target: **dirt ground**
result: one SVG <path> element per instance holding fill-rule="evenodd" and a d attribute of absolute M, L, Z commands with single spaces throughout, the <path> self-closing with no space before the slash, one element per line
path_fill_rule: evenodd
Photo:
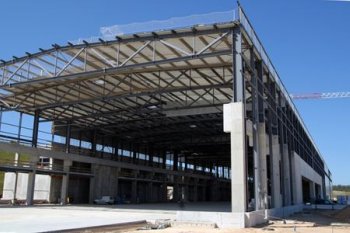
<path fill-rule="evenodd" d="M 239 233 L 264 233 L 269 232 L 288 233 L 292 232 L 305 233 L 350 233 L 350 206 L 340 211 L 324 210 L 317 210 L 305 211 L 287 218 L 285 224 L 281 221 L 271 221 L 267 224 L 253 228 L 239 229 L 213 229 L 197 227 L 171 227 L 160 230 L 144 230 L 128 231 L 128 233 Z"/>

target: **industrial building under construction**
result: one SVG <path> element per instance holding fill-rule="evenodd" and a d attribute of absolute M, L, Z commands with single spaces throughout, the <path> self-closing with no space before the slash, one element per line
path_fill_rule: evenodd
<path fill-rule="evenodd" d="M 16 200 L 31 205 L 38 202 L 59 203 L 90 203 L 103 196 L 111 196 L 120 204 L 136 203 L 201 202 L 204 206 L 210 202 L 225 204 L 227 212 L 219 212 L 213 208 L 206 214 L 194 211 L 178 211 L 178 218 L 216 221 L 218 225 L 243 227 L 257 224 L 265 221 L 264 212 L 276 216 L 301 210 L 304 203 L 329 197 L 331 190 L 331 175 L 322 157 L 245 13 L 239 6 L 229 21 L 213 22 L 117 35 L 112 38 L 61 45 L 55 44 L 50 48 L 0 63 L 1 107 L 0 149 L 6 157 L 0 157 L 0 171 L 4 172 L 4 182 L 1 201 Z M 11 119 L 11 123 L 6 122 L 5 118 Z"/>

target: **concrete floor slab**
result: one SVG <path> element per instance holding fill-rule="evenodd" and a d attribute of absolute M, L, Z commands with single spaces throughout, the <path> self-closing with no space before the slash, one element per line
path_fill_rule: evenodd
<path fill-rule="evenodd" d="M 19 207 L 4 206 L 0 207 L 0 232 L 33 232 L 54 231 L 66 229 L 78 228 L 121 223 L 139 221 L 154 221 L 158 219 L 175 219 L 177 210 L 190 211 L 205 211 L 230 212 L 230 203 L 223 203 L 193 203 L 185 204 L 185 208 L 181 209 L 178 204 L 174 203 L 160 204 L 117 205 L 107 206 L 75 205 L 61 206 L 49 205 L 45 206 Z"/>
<path fill-rule="evenodd" d="M 57 207 L 54 206 L 50 207 L 28 207 L 0 208 L 0 232 L 38 232 L 59 230 L 77 228 L 114 224 L 146 220 L 167 219 L 174 219 L 176 215 L 175 213 L 165 212 L 160 213 L 150 212 L 145 212 L 139 213 L 135 211 L 123 211 L 121 212 L 117 209 L 98 207 L 99 208 L 89 207 L 78 207 L 76 210 L 73 206 L 65 207 Z"/>

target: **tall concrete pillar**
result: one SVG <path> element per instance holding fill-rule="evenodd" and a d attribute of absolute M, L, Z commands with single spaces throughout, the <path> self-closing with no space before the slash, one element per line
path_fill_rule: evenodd
<path fill-rule="evenodd" d="M 112 188 L 112 196 L 116 197 L 117 195 L 118 197 L 119 191 L 119 178 L 120 168 L 115 168 L 114 171 L 114 178 L 112 180 L 113 183 L 111 184 Z"/>
<path fill-rule="evenodd" d="M 138 191 L 138 184 L 137 179 L 139 171 L 135 170 L 134 172 L 133 170 L 134 175 L 134 179 L 132 181 L 132 185 L 131 189 L 132 187 L 131 194 L 131 202 L 134 203 L 134 204 L 139 202 Z"/>
<path fill-rule="evenodd" d="M 72 161 L 68 160 L 64 160 L 63 167 L 64 165 L 63 170 L 65 173 L 62 177 L 61 191 L 60 200 L 60 204 L 63 205 L 67 204 L 68 184 L 69 186 L 69 174 L 70 166 L 72 165 Z"/>
<path fill-rule="evenodd" d="M 194 182 L 194 186 L 193 193 L 194 191 L 193 196 L 193 201 L 196 202 L 198 201 L 198 187 L 199 179 L 197 178 L 195 178 Z"/>
<path fill-rule="evenodd" d="M 26 205 L 31 205 L 33 204 L 35 185 L 35 180 L 36 170 L 38 159 L 38 157 L 36 156 L 31 156 L 30 159 L 30 163 L 33 167 L 33 171 L 29 173 L 28 174 L 27 192 L 26 197 Z"/>
<path fill-rule="evenodd" d="M 207 201 L 206 188 L 207 188 L 205 183 L 202 187 L 202 194 L 201 192 L 202 199 L 203 201 Z M 215 194 L 218 194 L 220 190 L 219 191 L 219 187 L 217 187 L 217 193 Z"/>
<path fill-rule="evenodd" d="M 89 204 L 93 204 L 93 202 L 95 198 L 94 194 L 95 186 L 95 177 L 90 177 L 89 192 Z"/>
<path fill-rule="evenodd" d="M 294 178 L 292 180 L 292 188 L 293 192 L 292 190 L 293 196 L 293 204 L 299 203 L 298 202 L 298 191 L 302 190 L 300 189 L 302 188 L 298 188 L 297 185 L 296 175 L 295 170 L 296 172 L 295 163 L 295 156 L 298 156 L 296 152 L 294 150 L 291 157 L 291 168 L 294 175 Z"/>
<path fill-rule="evenodd" d="M 231 133 L 231 185 L 232 189 L 231 194 L 231 198 L 232 212 L 246 212 L 246 162 L 245 133 L 245 127 L 244 106 L 243 102 L 237 102 L 235 103 L 224 104 L 224 131 Z"/>
<path fill-rule="evenodd" d="M 183 200 L 187 202 L 189 201 L 189 187 L 186 183 L 183 187 L 183 191 L 184 189 L 183 194 Z"/>
<path fill-rule="evenodd" d="M 180 195 L 180 188 L 178 183 L 176 183 L 178 182 L 174 183 L 173 190 L 173 201 L 175 201 L 175 202 L 179 201 L 181 196 Z"/>
<path fill-rule="evenodd" d="M 28 173 L 28 179 L 27 188 L 26 201 L 26 205 L 33 205 L 34 194 L 35 182 L 35 172 L 32 172 Z"/>
<path fill-rule="evenodd" d="M 285 144 L 283 146 L 284 153 L 283 154 L 283 163 L 285 163 L 281 166 L 283 166 L 284 176 L 284 196 L 285 204 L 286 206 L 291 205 L 291 195 L 290 178 L 291 180 L 290 173 L 290 168 L 289 151 L 288 146 L 289 145 Z"/>
<path fill-rule="evenodd" d="M 15 175 L 15 179 L 13 193 L 13 203 L 15 203 L 15 201 L 17 198 L 17 189 L 18 177 L 18 173 L 16 170 Z M 20 157 L 19 153 L 15 153 L 14 166 L 18 166 L 19 161 Z"/>
<path fill-rule="evenodd" d="M 279 142 L 278 137 L 277 135 L 273 135 L 272 138 L 273 162 L 273 167 L 272 167 L 274 179 L 274 188 L 272 191 L 272 195 L 274 196 L 273 201 L 274 199 L 274 208 L 277 208 L 282 207 L 282 201 L 281 190 L 281 185 L 280 178 L 281 180 L 280 167 L 280 158 L 281 156 Z"/>
<path fill-rule="evenodd" d="M 310 191 L 310 195 L 311 201 L 315 200 L 316 198 L 315 183 L 312 181 L 309 182 Z"/>
<path fill-rule="evenodd" d="M 154 201 L 153 196 L 154 196 L 153 191 L 153 182 L 149 182 L 148 184 L 147 197 L 147 202 L 151 202 L 150 203 Z"/>
<path fill-rule="evenodd" d="M 160 187 L 161 191 L 160 189 L 161 196 L 161 200 L 159 201 L 167 202 L 168 200 L 167 185 L 166 181 L 165 183 L 164 181 Z"/>
<path fill-rule="evenodd" d="M 266 209 L 268 206 L 268 202 L 267 171 L 267 163 L 266 159 L 267 153 L 267 141 L 265 123 L 259 123 L 258 128 L 258 133 L 259 141 L 258 139 L 259 145 L 259 156 L 260 172 L 259 170 L 260 176 L 260 197 L 259 195 L 260 200 L 259 202 L 260 204 L 259 209 Z"/>
<path fill-rule="evenodd" d="M 132 188 L 131 193 L 132 191 L 131 196 L 131 201 L 133 204 L 137 204 L 138 202 L 137 186 L 137 181 L 135 178 L 132 182 Z"/>

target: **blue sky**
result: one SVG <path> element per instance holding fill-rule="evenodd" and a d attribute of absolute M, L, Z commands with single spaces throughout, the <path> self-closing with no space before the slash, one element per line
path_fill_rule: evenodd
<path fill-rule="evenodd" d="M 241 0 L 242 4 L 280 75 L 290 93 L 346 91 L 350 91 L 350 65 L 349 60 L 350 45 L 349 41 L 350 37 L 349 23 L 350 19 L 350 2 L 335 2 L 319 0 Z M 100 26 L 147 21 L 157 19 L 166 19 L 171 17 L 230 10 L 234 8 L 236 4 L 234 0 L 214 0 L 210 1 L 186 0 L 167 1 L 155 0 L 132 0 L 126 1 L 100 0 L 96 1 L 88 0 L 83 1 L 63 0 L 58 1 L 38 0 L 29 1 L 3 0 L 1 4 L 0 25 L 0 59 L 9 60 L 13 55 L 21 56 L 26 52 L 36 52 L 39 47 L 48 48 L 54 43 L 63 44 L 70 40 L 98 35 Z M 349 150 L 350 116 L 350 99 L 335 99 L 333 100 L 310 100 L 296 101 L 299 110 L 333 174 L 334 184 L 350 184 L 349 166 L 350 162 Z"/>

